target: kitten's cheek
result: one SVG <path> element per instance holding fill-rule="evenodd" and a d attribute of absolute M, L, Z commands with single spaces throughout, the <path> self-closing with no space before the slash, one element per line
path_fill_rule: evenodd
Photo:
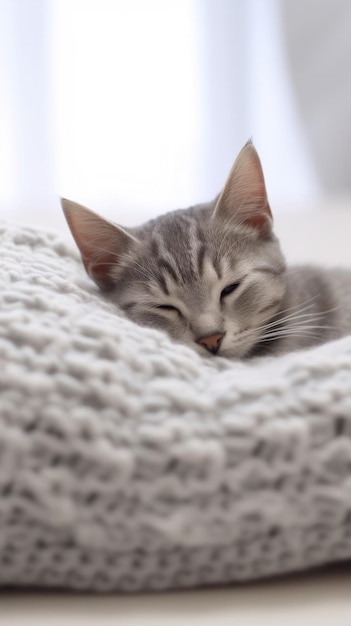
<path fill-rule="evenodd" d="M 228 330 L 222 342 L 218 355 L 227 358 L 238 358 L 236 359 L 245 358 L 250 353 L 256 341 L 256 337 L 252 334 L 252 330 L 249 334 L 245 331 L 235 329 Z"/>
<path fill-rule="evenodd" d="M 168 321 L 162 317 L 158 315 L 147 312 L 139 312 L 134 310 L 132 311 L 126 312 L 127 316 L 134 322 L 142 326 L 161 330 L 166 332 L 171 335 Z"/>

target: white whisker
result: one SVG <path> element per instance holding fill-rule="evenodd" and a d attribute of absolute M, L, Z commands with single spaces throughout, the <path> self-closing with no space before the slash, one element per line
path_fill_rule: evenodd
<path fill-rule="evenodd" d="M 311 322 L 311 323 L 323 320 L 327 314 L 336 310 L 337 309 L 330 309 L 320 313 L 298 313 L 283 317 L 267 324 L 257 327 L 256 326 L 256 330 L 264 330 L 275 327 L 279 326 L 283 326 L 287 323 L 290 324 L 299 322 L 304 323 Z"/>

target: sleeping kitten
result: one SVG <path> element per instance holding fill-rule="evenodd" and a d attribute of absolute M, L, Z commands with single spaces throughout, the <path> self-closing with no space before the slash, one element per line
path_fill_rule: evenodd
<path fill-rule="evenodd" d="M 278 240 L 272 230 L 272 219 L 260 161 L 254 146 L 249 141 L 241 151 L 218 198 L 210 203 L 168 213 L 135 228 L 125 228 L 115 225 L 76 203 L 63 199 L 62 206 L 73 236 L 80 250 L 87 273 L 135 322 L 167 331 L 173 338 L 194 348 L 199 353 L 241 358 L 271 353 L 277 354 L 314 345 L 351 333 L 351 270 L 325 270 L 308 267 L 287 271 Z"/>

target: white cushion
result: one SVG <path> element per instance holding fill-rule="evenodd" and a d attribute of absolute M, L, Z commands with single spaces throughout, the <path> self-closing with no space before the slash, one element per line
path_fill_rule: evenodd
<path fill-rule="evenodd" d="M 346 338 L 320 347 L 276 358 L 264 358 L 245 363 L 200 356 L 160 332 L 140 327 L 123 318 L 84 277 L 77 253 L 55 235 L 3 224 L 0 228 L 0 584 L 52 586 L 106 590 L 173 588 L 244 580 L 293 571 L 351 557 L 351 338 Z"/>

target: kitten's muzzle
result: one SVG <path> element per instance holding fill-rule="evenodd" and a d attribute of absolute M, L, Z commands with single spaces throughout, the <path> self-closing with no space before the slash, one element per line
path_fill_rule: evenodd
<path fill-rule="evenodd" d="M 218 351 L 225 333 L 220 332 L 216 332 L 209 335 L 199 337 L 195 341 L 199 344 L 205 347 L 210 353 L 216 354 Z"/>

